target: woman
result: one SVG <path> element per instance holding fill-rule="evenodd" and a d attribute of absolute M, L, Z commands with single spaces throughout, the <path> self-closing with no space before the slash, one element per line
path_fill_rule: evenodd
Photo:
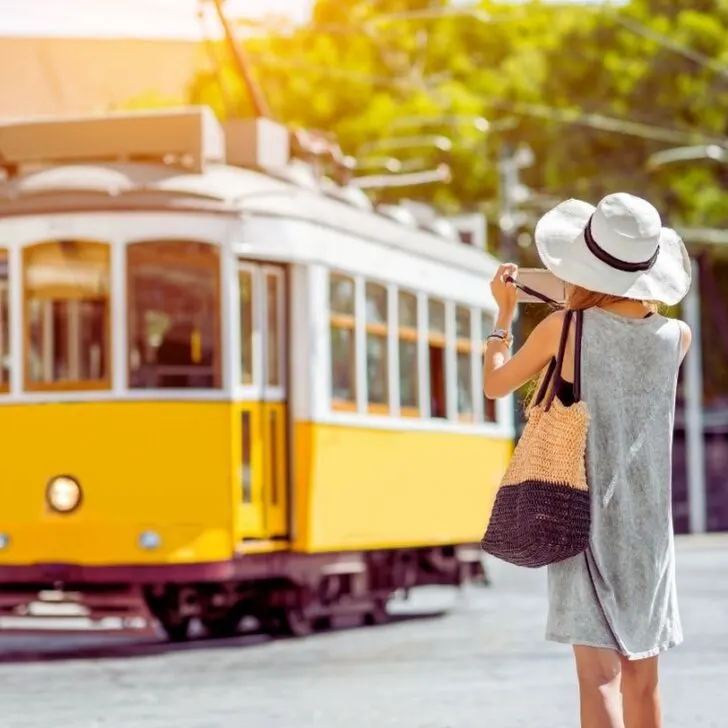
<path fill-rule="evenodd" d="M 692 338 L 687 324 L 658 314 L 656 303 L 674 305 L 684 297 L 690 286 L 690 262 L 683 244 L 675 232 L 662 227 L 658 211 L 646 201 L 623 192 L 606 196 L 596 208 L 576 199 L 563 202 L 540 219 L 534 236 L 542 264 L 567 284 L 567 307 L 584 310 L 581 362 L 582 396 L 590 411 L 587 463 L 592 517 L 590 546 L 584 553 L 548 567 L 549 605 L 546 639 L 573 645 L 579 684 L 582 728 L 660 728 L 661 713 L 658 689 L 658 654 L 683 640 L 676 595 L 671 496 L 671 452 L 678 369 Z M 495 331 L 487 339 L 484 376 L 485 395 L 491 398 L 505 397 L 533 378 L 556 356 L 564 314 L 556 311 L 539 323 L 521 349 L 509 358 L 510 329 L 516 306 L 516 287 L 505 278 L 518 276 L 516 267 L 507 263 L 499 268 L 490 286 L 499 309 Z M 561 381 L 556 383 L 558 397 L 567 405 L 573 402 L 574 331 L 569 336 Z"/>

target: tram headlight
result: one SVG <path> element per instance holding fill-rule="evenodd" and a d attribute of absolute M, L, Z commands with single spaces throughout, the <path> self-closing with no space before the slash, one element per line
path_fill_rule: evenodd
<path fill-rule="evenodd" d="M 58 513 L 67 514 L 72 512 L 80 506 L 82 498 L 82 491 L 79 483 L 71 476 L 63 475 L 52 478 L 48 485 L 46 495 L 47 502 L 50 508 Z"/>
<path fill-rule="evenodd" d="M 0 550 L 3 550 L 9 547 L 10 543 L 10 538 L 8 534 L 4 533 L 0 533 Z"/>

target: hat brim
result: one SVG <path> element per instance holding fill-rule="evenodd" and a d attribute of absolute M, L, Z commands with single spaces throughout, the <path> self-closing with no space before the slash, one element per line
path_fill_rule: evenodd
<path fill-rule="evenodd" d="M 638 300 L 657 301 L 669 305 L 675 305 L 683 299 L 689 289 L 691 280 L 691 266 L 687 251 L 679 235 L 672 229 L 662 228 L 659 242 L 660 250 L 655 263 L 649 270 L 635 273 L 617 270 L 595 257 L 587 246 L 583 235 L 586 225 L 596 208 L 588 203 L 573 198 L 561 203 L 544 215 L 536 225 L 534 237 L 539 256 L 546 268 L 563 281 L 596 292 Z"/>

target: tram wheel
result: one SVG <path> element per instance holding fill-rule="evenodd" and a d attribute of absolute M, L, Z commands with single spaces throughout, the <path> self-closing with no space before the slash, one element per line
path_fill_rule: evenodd
<path fill-rule="evenodd" d="M 279 610 L 267 616 L 265 620 L 265 631 L 274 636 L 305 637 L 311 635 L 314 631 L 314 625 L 311 619 L 307 617 L 299 607 L 292 606 L 287 608 Z"/>
<path fill-rule="evenodd" d="M 390 621 L 390 616 L 387 610 L 387 599 L 375 599 L 372 608 L 365 614 L 364 623 L 368 626 L 383 625 Z"/>
<path fill-rule="evenodd" d="M 161 625 L 170 642 L 179 643 L 187 641 L 189 637 L 190 618 L 179 618 L 177 619 L 170 619 L 160 620 Z"/>
<path fill-rule="evenodd" d="M 322 616 L 315 619 L 312 624 L 314 631 L 319 632 L 323 632 L 331 630 L 333 626 L 332 616 Z"/>
<path fill-rule="evenodd" d="M 237 610 L 232 612 L 214 617 L 201 618 L 201 622 L 209 637 L 214 638 L 219 638 L 232 637 L 237 635 L 241 617 Z"/>

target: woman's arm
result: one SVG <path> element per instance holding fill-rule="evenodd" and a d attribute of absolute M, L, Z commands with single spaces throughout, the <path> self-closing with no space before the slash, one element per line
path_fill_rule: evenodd
<path fill-rule="evenodd" d="M 564 313 L 560 311 L 552 314 L 538 324 L 522 347 L 511 357 L 506 342 L 498 339 L 488 339 L 486 345 L 483 378 L 484 395 L 490 399 L 505 397 L 536 376 L 557 352 L 563 321 Z M 510 330 L 514 315 L 517 298 L 516 287 L 511 283 L 506 283 L 504 279 L 508 276 L 516 277 L 517 269 L 512 263 L 500 266 L 491 284 L 491 289 L 499 309 L 496 324 L 496 329 Z"/>

